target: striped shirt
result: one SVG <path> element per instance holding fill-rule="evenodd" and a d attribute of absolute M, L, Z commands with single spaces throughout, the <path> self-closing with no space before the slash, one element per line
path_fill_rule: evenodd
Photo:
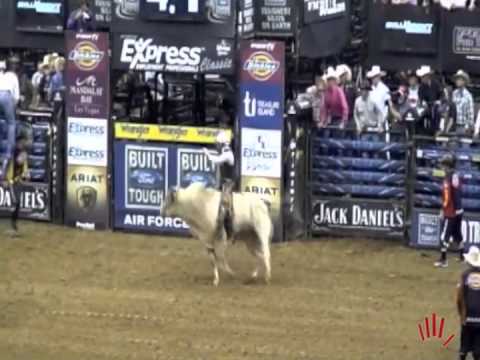
<path fill-rule="evenodd" d="M 457 125 L 464 126 L 468 126 L 473 128 L 474 124 L 474 103 L 472 95 L 466 88 L 459 88 L 454 91 L 452 98 L 453 102 L 456 106 L 457 112 Z"/>

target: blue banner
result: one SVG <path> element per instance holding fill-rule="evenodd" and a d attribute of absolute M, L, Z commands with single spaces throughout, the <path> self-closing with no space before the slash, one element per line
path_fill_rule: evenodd
<path fill-rule="evenodd" d="M 181 235 L 188 235 L 188 225 L 179 218 L 160 217 L 159 211 L 169 188 L 177 186 L 185 187 L 194 182 L 201 182 L 210 187 L 216 187 L 218 179 L 215 167 L 208 159 L 199 146 L 186 146 L 163 143 L 138 143 L 118 140 L 115 144 L 115 201 L 114 205 L 115 211 L 114 226 L 118 229 Z"/>

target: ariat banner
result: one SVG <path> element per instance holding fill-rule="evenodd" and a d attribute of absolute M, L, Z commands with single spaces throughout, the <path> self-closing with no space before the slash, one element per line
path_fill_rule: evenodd
<path fill-rule="evenodd" d="M 242 178 L 242 184 L 241 191 L 244 192 L 256 194 L 263 199 L 269 204 L 271 217 L 276 227 L 280 225 L 281 217 L 282 192 L 281 189 L 281 180 L 277 178 L 253 177 L 247 176 Z"/>
<path fill-rule="evenodd" d="M 20 218 L 35 220 L 50 221 L 51 219 L 51 194 L 49 185 L 41 183 L 32 183 L 26 182 L 20 184 L 20 210 L 19 214 Z M 13 211 L 14 201 L 11 189 L 9 186 L 0 185 L 0 211 L 4 216 L 8 212 Z"/>
<path fill-rule="evenodd" d="M 217 135 L 222 130 L 217 128 L 199 127 L 179 126 L 161 125 L 139 124 L 116 122 L 115 125 L 115 139 L 151 141 L 178 142 L 187 143 L 210 144 L 215 144 Z M 230 138 L 232 137 L 231 130 L 225 131 Z"/>
<path fill-rule="evenodd" d="M 67 196 L 65 218 L 66 224 L 72 226 L 90 230 L 98 230 L 107 228 L 109 210 L 107 180 L 107 167 L 102 167 L 75 165 L 69 165 L 67 169 Z"/>

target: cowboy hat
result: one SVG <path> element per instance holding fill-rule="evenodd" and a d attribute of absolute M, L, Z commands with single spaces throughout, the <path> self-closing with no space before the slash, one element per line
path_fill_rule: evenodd
<path fill-rule="evenodd" d="M 371 79 L 372 78 L 379 76 L 383 76 L 382 77 L 386 75 L 386 72 L 382 71 L 380 67 L 381 66 L 375 65 L 373 66 L 372 66 L 371 70 L 367 72 L 367 78 Z"/>
<path fill-rule="evenodd" d="M 421 78 L 422 77 L 433 74 L 433 71 L 430 66 L 426 65 L 422 65 L 416 72 L 416 75 Z"/>
<path fill-rule="evenodd" d="M 470 77 L 468 73 L 463 70 L 460 69 L 454 74 L 453 79 L 462 78 L 466 81 L 465 82 L 469 83 L 470 81 Z"/>
<path fill-rule="evenodd" d="M 476 246 L 471 246 L 468 253 L 464 255 L 464 258 L 467 263 L 473 267 L 480 267 L 480 249 Z"/>
<path fill-rule="evenodd" d="M 345 64 L 341 64 L 336 67 L 336 71 L 339 78 L 340 77 L 346 75 L 347 77 L 347 81 L 351 81 L 352 79 L 352 72 L 349 66 Z"/>
<path fill-rule="evenodd" d="M 339 75 L 338 74 L 333 67 L 328 67 L 328 68 L 325 74 L 324 75 L 325 80 L 334 79 L 338 80 Z"/>

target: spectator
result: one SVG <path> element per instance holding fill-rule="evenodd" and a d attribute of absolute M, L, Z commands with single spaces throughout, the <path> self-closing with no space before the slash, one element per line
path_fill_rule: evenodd
<path fill-rule="evenodd" d="M 20 99 L 19 83 L 18 78 L 13 72 L 6 71 L 7 67 L 6 61 L 2 60 L 0 63 L 0 109 L 3 110 L 3 113 L 7 122 L 7 144 L 6 157 L 3 162 L 0 172 L 0 178 L 3 179 L 6 173 L 7 166 L 12 156 L 15 145 L 16 127 L 16 107 Z"/>
<path fill-rule="evenodd" d="M 351 118 L 353 114 L 353 110 L 357 95 L 356 91 L 355 86 L 352 81 L 352 72 L 349 66 L 345 64 L 337 65 L 336 71 L 339 78 L 339 85 L 343 90 L 346 97 L 349 108 L 349 118 Z"/>
<path fill-rule="evenodd" d="M 419 98 L 421 103 L 425 106 L 433 106 L 435 102 L 440 100 L 442 96 L 442 89 L 439 83 L 432 78 L 433 74 L 433 71 L 430 66 L 423 65 L 416 71 L 416 75 L 420 78 L 421 82 L 419 89 Z"/>
<path fill-rule="evenodd" d="M 475 131 L 474 136 L 477 140 L 480 136 L 480 109 L 479 109 L 477 117 L 475 127 Z"/>
<path fill-rule="evenodd" d="M 415 73 L 416 72 L 410 71 L 408 73 L 407 71 L 408 85 L 408 91 L 407 98 L 410 100 L 414 99 L 414 100 L 418 102 L 419 98 L 419 91 L 420 87 L 419 84 L 419 80 Z"/>
<path fill-rule="evenodd" d="M 325 97 L 326 83 L 322 76 L 317 76 L 315 80 L 315 85 L 307 89 L 307 94 L 309 95 L 312 106 L 313 114 L 313 120 L 317 128 L 324 128 L 327 124 L 327 118 L 325 112 Z"/>
<path fill-rule="evenodd" d="M 37 70 L 34 74 L 32 78 L 33 96 L 31 107 L 33 108 L 37 108 L 39 106 L 41 98 L 41 84 L 44 83 L 44 79 L 47 75 L 47 74 L 49 67 L 48 63 L 42 62 L 38 63 Z"/>
<path fill-rule="evenodd" d="M 79 32 L 83 32 L 94 31 L 93 20 L 93 13 L 90 9 L 89 5 L 88 0 L 80 0 L 80 7 L 77 9 L 71 12 L 67 22 L 67 29 Z"/>
<path fill-rule="evenodd" d="M 473 134 L 474 122 L 474 105 L 473 96 L 466 87 L 470 80 L 469 76 L 464 70 L 459 70 L 454 76 L 455 84 L 457 88 L 453 91 L 453 101 L 456 107 L 457 115 L 457 133 L 469 135 Z"/>
<path fill-rule="evenodd" d="M 347 125 L 349 113 L 348 104 L 344 92 L 338 85 L 338 75 L 333 67 L 329 67 L 324 77 L 327 82 L 327 86 L 325 94 L 325 109 L 326 117 L 330 125 L 339 126 L 342 130 Z"/>
<path fill-rule="evenodd" d="M 440 104 L 438 108 L 438 116 L 440 120 L 439 127 L 439 133 L 443 134 L 447 134 L 451 132 L 455 132 L 456 130 L 457 114 L 456 107 L 452 100 L 452 94 L 451 89 L 445 88 L 443 92 L 443 96 L 441 100 Z"/>
<path fill-rule="evenodd" d="M 475 7 L 475 1 L 473 0 L 439 0 L 440 6 L 448 10 L 463 9 L 464 9 L 468 7 L 469 10 L 473 10 Z"/>
<path fill-rule="evenodd" d="M 390 91 L 388 87 L 383 83 L 382 78 L 387 74 L 381 70 L 380 66 L 374 65 L 371 70 L 367 72 L 367 78 L 371 81 L 372 87 L 370 94 L 370 99 L 374 102 L 381 113 L 381 125 L 384 130 L 388 117 L 389 111 L 389 107 L 391 107 L 391 100 Z"/>
<path fill-rule="evenodd" d="M 62 57 L 60 57 L 55 60 L 55 72 L 51 78 L 49 86 L 49 97 L 50 101 L 58 101 L 63 99 L 63 92 L 65 89 L 63 78 L 63 73 L 65 65 L 65 59 Z"/>
<path fill-rule="evenodd" d="M 360 85 L 361 95 L 355 100 L 354 111 L 354 118 L 358 134 L 361 135 L 364 140 L 374 140 L 370 134 L 363 134 L 366 132 L 376 132 L 380 133 L 384 130 L 383 127 L 382 114 L 376 103 L 373 102 L 370 96 L 371 87 L 369 81 L 365 81 Z"/>

